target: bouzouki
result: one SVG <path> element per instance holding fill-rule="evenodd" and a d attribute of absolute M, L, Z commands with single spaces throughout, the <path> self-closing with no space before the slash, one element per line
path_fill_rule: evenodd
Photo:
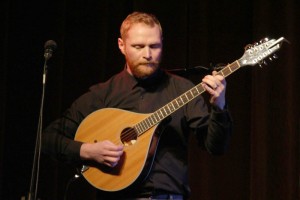
<path fill-rule="evenodd" d="M 205 90 L 201 83 L 195 86 L 159 109 L 152 113 L 144 114 L 136 113 L 115 108 L 106 108 L 98 110 L 90 114 L 83 120 L 78 129 L 75 136 L 75 140 L 78 141 L 91 143 L 105 140 L 109 140 L 115 143 L 124 145 L 124 152 L 116 167 L 111 168 L 97 163 L 87 163 L 82 167 L 81 172 L 85 179 L 93 186 L 101 190 L 113 192 L 122 190 L 146 178 L 150 171 L 155 155 L 156 148 L 158 143 L 160 134 L 163 130 L 163 122 L 174 112 L 204 92 Z M 263 64 L 265 58 L 273 56 L 273 53 L 280 49 L 282 42 L 287 40 L 282 37 L 276 40 L 272 39 L 270 40 L 266 39 L 255 45 L 248 45 L 243 56 L 239 59 L 220 70 L 218 74 L 226 77 L 228 76 L 243 66 Z"/>

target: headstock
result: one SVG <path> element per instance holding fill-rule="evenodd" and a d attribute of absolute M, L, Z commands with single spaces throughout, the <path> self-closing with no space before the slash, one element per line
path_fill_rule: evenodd
<path fill-rule="evenodd" d="M 281 46 L 283 41 L 288 41 L 283 37 L 280 38 L 276 40 L 274 39 L 270 39 L 266 38 L 260 41 L 260 42 L 253 45 L 247 45 L 245 48 L 245 52 L 243 56 L 238 60 L 240 66 L 253 65 L 251 66 L 258 64 L 260 65 L 265 64 L 265 59 L 268 58 L 271 60 L 277 58 L 277 56 L 273 53 L 280 49 Z"/>

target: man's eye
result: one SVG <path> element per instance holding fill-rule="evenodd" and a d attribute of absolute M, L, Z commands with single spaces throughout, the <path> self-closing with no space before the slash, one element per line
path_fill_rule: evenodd
<path fill-rule="evenodd" d="M 150 46 L 152 47 L 150 48 L 154 49 L 161 48 L 161 44 L 155 44 Z"/>
<path fill-rule="evenodd" d="M 140 45 L 137 45 L 133 47 L 136 49 L 140 49 L 144 48 Z"/>

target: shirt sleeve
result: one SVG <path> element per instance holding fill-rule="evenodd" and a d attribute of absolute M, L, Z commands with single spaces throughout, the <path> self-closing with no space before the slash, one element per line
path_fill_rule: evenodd
<path fill-rule="evenodd" d="M 42 150 L 43 152 L 52 156 L 56 159 L 62 161 L 69 163 L 77 163 L 81 161 L 80 154 L 80 150 L 82 143 L 78 141 L 74 141 L 75 134 L 79 125 L 84 118 L 93 111 L 101 107 L 101 102 L 96 96 L 93 92 L 88 92 L 79 98 L 72 104 L 70 108 L 66 110 L 62 116 L 44 129 L 42 139 Z"/>
<path fill-rule="evenodd" d="M 223 110 L 217 109 L 219 108 L 212 107 L 209 120 L 208 123 L 208 129 L 207 133 L 204 138 L 202 137 L 204 140 L 204 146 L 206 150 L 212 154 L 216 155 L 220 155 L 224 153 L 227 149 L 229 144 L 232 132 L 232 119 L 229 111 L 227 107 Z"/>
<path fill-rule="evenodd" d="M 230 140 L 232 132 L 232 119 L 229 111 L 227 105 L 224 111 L 216 107 L 211 107 L 210 112 L 208 109 L 203 97 L 201 96 L 196 99 L 188 105 L 187 110 L 187 118 L 189 126 L 194 134 L 195 134 L 199 144 L 202 147 L 210 153 L 216 155 L 220 155 L 224 153 L 228 147 Z"/>

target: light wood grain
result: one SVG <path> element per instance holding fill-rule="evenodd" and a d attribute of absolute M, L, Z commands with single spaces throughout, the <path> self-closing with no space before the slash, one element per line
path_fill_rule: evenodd
<path fill-rule="evenodd" d="M 90 168 L 83 173 L 83 175 L 88 182 L 98 189 L 105 191 L 116 191 L 124 189 L 134 183 L 140 175 L 146 163 L 153 135 L 157 126 L 154 126 L 139 136 L 134 144 L 124 147 L 124 153 L 120 161 L 116 167 L 108 169 L 97 166 L 87 166 Z M 121 133 L 125 128 L 132 127 L 137 123 L 143 120 L 151 114 L 141 114 L 114 108 L 105 108 L 94 112 L 84 119 L 77 131 L 75 138 L 76 141 L 86 142 L 91 143 L 105 140 L 109 140 L 117 144 L 121 144 L 122 142 L 120 138 Z"/>

